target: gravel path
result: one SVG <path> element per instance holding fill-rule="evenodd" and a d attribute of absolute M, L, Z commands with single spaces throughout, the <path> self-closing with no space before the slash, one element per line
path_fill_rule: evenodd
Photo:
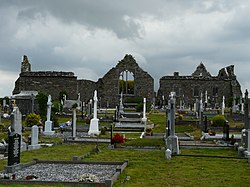
<path fill-rule="evenodd" d="M 69 182 L 77 182 L 79 177 L 80 176 L 87 173 L 95 175 L 99 180 L 101 182 L 105 182 L 105 179 L 108 179 L 112 177 L 116 171 L 117 165 L 110 165 L 88 164 L 49 164 L 39 163 L 15 172 L 16 176 L 16 180 L 24 179 L 25 181 L 26 176 L 33 175 L 37 177 L 38 177 L 37 180 L 42 181 L 48 181 Z"/>

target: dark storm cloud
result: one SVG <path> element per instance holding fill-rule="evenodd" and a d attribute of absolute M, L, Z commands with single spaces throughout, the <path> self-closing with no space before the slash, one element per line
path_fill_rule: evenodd
<path fill-rule="evenodd" d="M 245 0 L 218 1 L 210 0 L 190 0 L 186 1 L 180 0 L 157 0 L 153 1 L 135 0 L 120 1 L 108 0 L 76 0 L 72 1 L 64 0 L 0 0 L 0 73 L 3 72 L 4 77 L 0 83 L 0 87 L 6 87 L 13 84 L 20 71 L 21 55 L 28 55 L 34 71 L 38 70 L 73 71 L 80 78 L 96 80 L 103 75 L 128 53 L 133 55 L 141 67 L 150 73 L 158 84 L 159 78 L 165 75 L 172 75 L 174 71 L 179 71 L 183 75 L 190 75 L 201 61 L 203 62 L 212 75 L 217 75 L 219 69 L 228 65 L 235 64 L 235 70 L 243 88 L 250 87 L 248 76 L 250 53 L 249 35 L 250 27 L 247 19 L 250 15 L 249 1 Z M 0 97 L 3 93 L 4 89 L 0 89 Z M 12 92 L 8 88 L 8 93 Z"/>

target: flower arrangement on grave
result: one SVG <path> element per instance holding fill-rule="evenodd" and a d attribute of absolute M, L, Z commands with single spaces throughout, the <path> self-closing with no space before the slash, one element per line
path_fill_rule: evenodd
<path fill-rule="evenodd" d="M 99 178 L 96 176 L 92 174 L 88 173 L 84 173 L 84 174 L 78 177 L 78 181 L 81 182 L 99 182 Z"/>
<path fill-rule="evenodd" d="M 112 143 L 117 144 L 117 143 L 120 144 L 124 143 L 126 139 L 127 138 L 123 138 L 125 137 L 119 133 L 116 133 L 112 139 Z"/>

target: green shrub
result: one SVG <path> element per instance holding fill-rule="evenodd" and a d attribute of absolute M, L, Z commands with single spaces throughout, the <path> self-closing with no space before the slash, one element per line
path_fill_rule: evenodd
<path fill-rule="evenodd" d="M 34 113 L 31 113 L 27 115 L 25 119 L 25 122 L 26 126 L 31 127 L 34 125 L 39 125 L 40 121 L 40 116 Z"/>
<path fill-rule="evenodd" d="M 212 126 L 223 126 L 225 124 L 226 120 L 224 116 L 222 115 L 217 115 L 213 117 L 212 120 Z"/>

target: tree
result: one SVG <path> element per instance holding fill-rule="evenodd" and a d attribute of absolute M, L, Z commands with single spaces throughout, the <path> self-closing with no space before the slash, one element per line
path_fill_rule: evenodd
<path fill-rule="evenodd" d="M 37 96 L 36 97 L 39 107 L 40 115 L 43 117 L 45 117 L 47 112 L 47 104 L 48 98 L 46 94 L 42 92 L 39 92 Z"/>
<path fill-rule="evenodd" d="M 58 97 L 59 101 L 60 101 L 64 99 L 64 95 L 66 95 L 66 99 L 68 95 L 66 91 L 61 91 L 59 94 L 59 99 Z"/>

